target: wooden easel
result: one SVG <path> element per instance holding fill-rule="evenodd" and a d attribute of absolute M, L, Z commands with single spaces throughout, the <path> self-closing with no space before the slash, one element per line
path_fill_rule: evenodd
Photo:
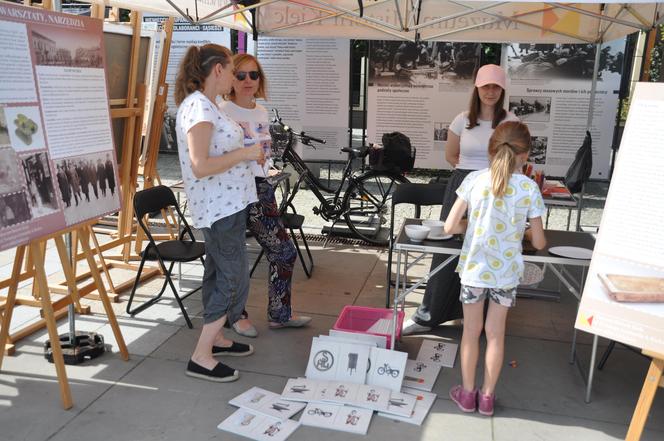
<path fill-rule="evenodd" d="M 652 358 L 650 366 L 644 382 L 640 396 L 634 411 L 626 437 L 626 441 L 638 441 L 641 437 L 656 393 L 659 387 L 664 387 L 664 381 L 663 377 L 664 367 L 664 355 L 643 351 L 644 354 Z"/>
<path fill-rule="evenodd" d="M 73 404 L 57 330 L 56 315 L 55 311 L 73 302 L 81 310 L 80 299 L 73 270 L 65 246 L 64 235 L 68 233 L 74 233 L 80 244 L 91 271 L 94 280 L 123 360 L 127 361 L 130 357 L 122 335 L 91 250 L 87 236 L 82 234 L 85 226 L 77 226 L 32 241 L 27 245 L 21 245 L 17 249 L 12 271 L 11 283 L 8 287 L 8 294 L 5 302 L 0 325 L 0 352 L 0 369 L 4 355 L 4 349 L 9 338 L 9 330 L 13 309 L 16 303 L 19 280 L 26 250 L 29 251 L 30 272 L 39 297 L 43 316 L 43 320 L 47 328 L 51 345 L 64 409 L 70 409 Z M 51 301 L 50 292 L 45 271 L 43 250 L 48 239 L 54 239 L 69 288 L 69 295 L 55 303 Z"/>

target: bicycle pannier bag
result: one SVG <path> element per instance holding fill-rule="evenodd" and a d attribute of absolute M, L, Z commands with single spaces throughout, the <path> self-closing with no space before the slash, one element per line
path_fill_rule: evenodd
<path fill-rule="evenodd" d="M 565 176 L 565 184 L 572 193 L 577 193 L 581 192 L 584 182 L 586 182 L 590 176 L 592 171 L 592 145 L 591 134 L 587 131 L 583 144 L 576 153 L 575 158 L 569 168 Z"/>
<path fill-rule="evenodd" d="M 385 133 L 382 137 L 383 148 L 378 150 L 370 155 L 370 164 L 374 169 L 379 170 L 393 171 L 398 173 L 402 173 L 410 171 L 414 168 L 415 156 L 416 151 L 411 146 L 410 140 L 407 136 L 400 132 L 394 132 L 390 133 Z"/>

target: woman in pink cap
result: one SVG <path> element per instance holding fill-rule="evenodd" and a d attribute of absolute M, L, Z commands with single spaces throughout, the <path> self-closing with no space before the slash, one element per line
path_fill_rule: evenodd
<path fill-rule="evenodd" d="M 518 121 L 517 117 L 504 109 L 506 82 L 505 72 L 500 66 L 489 64 L 481 67 L 477 72 L 469 108 L 456 116 L 450 125 L 445 150 L 445 159 L 455 168 L 447 184 L 440 220 L 445 220 L 456 199 L 456 191 L 464 179 L 470 172 L 489 168 L 488 146 L 490 138 L 497 126 L 504 121 Z M 427 332 L 442 323 L 462 317 L 462 309 L 459 301 L 460 289 L 460 278 L 454 270 L 457 264 L 456 259 L 429 279 L 422 303 L 412 318 L 404 322 L 403 335 Z M 435 253 L 432 263 L 433 269 L 450 256 Z"/>

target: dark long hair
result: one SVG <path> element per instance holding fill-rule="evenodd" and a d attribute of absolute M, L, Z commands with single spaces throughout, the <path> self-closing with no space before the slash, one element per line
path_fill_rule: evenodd
<path fill-rule="evenodd" d="M 480 112 L 481 102 L 479 96 L 478 88 L 474 87 L 470 102 L 468 118 L 469 122 L 467 129 L 471 129 L 479 124 L 478 121 L 478 116 Z M 505 118 L 508 115 L 503 106 L 504 106 L 505 90 L 502 88 L 501 94 L 494 108 L 494 114 L 492 120 L 492 128 L 496 128 Z"/>
<path fill-rule="evenodd" d="M 189 47 L 180 65 L 176 78 L 174 96 L 176 105 L 180 105 L 183 100 L 190 94 L 198 90 L 202 90 L 205 80 L 210 74 L 215 65 L 219 63 L 225 68 L 232 59 L 232 52 L 227 48 L 223 46 L 215 44 L 206 44 L 202 46 L 193 45 Z"/>

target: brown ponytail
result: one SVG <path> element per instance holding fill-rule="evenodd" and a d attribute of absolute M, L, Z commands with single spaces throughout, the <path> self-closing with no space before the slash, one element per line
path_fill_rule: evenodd
<path fill-rule="evenodd" d="M 202 90 L 206 79 L 210 74 L 215 65 L 219 62 L 224 68 L 228 65 L 232 58 L 232 52 L 224 46 L 213 44 L 206 44 L 200 47 L 194 45 L 189 47 L 186 52 L 179 67 L 178 73 L 176 77 L 174 96 L 176 105 L 180 105 L 187 96 L 197 90 Z"/>
<path fill-rule="evenodd" d="M 492 192 L 495 197 L 502 197 L 505 195 L 510 178 L 516 166 L 516 155 L 530 152 L 531 137 L 527 126 L 521 122 L 513 121 L 508 121 L 501 124 L 496 128 L 489 141 L 489 149 Z"/>

